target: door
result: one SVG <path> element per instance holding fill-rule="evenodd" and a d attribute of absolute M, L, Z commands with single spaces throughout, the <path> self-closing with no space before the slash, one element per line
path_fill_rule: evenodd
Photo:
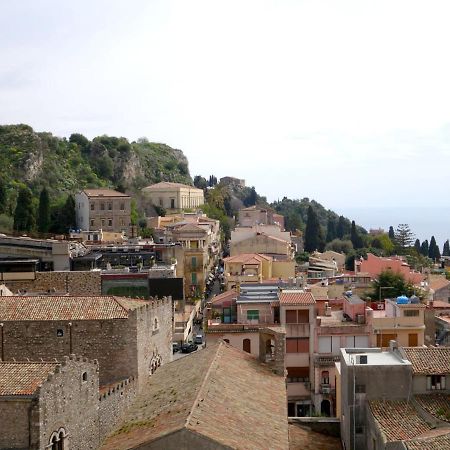
<path fill-rule="evenodd" d="M 248 352 L 246 353 L 251 353 L 251 343 L 250 339 L 247 338 L 243 340 L 243 351 Z"/>
<path fill-rule="evenodd" d="M 412 333 L 414 334 L 408 334 L 408 346 L 414 346 L 412 347 L 418 346 L 418 334 L 416 333 Z"/>
<path fill-rule="evenodd" d="M 377 347 L 389 347 L 389 341 L 391 340 L 395 340 L 397 339 L 397 335 L 395 334 L 378 334 L 377 337 Z"/>

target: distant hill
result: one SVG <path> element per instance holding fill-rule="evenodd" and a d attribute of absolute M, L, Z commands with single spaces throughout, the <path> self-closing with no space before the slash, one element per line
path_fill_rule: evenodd
<path fill-rule="evenodd" d="M 0 176 L 6 184 L 11 202 L 15 202 L 14 193 L 21 185 L 29 186 L 36 196 L 45 185 L 53 198 L 69 193 L 74 193 L 80 188 L 106 186 L 134 192 L 147 185 L 161 181 L 171 181 L 192 184 L 188 166 L 188 161 L 181 150 L 174 149 L 164 144 L 148 142 L 145 138 L 131 143 L 124 137 L 98 136 L 91 141 L 80 134 L 72 134 L 69 139 L 57 137 L 48 132 L 35 132 L 29 125 L 0 125 Z"/>

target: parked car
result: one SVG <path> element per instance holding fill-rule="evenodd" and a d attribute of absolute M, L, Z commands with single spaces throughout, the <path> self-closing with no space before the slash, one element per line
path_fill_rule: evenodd
<path fill-rule="evenodd" d="M 181 347 L 179 343 L 175 342 L 172 344 L 173 348 L 173 353 L 175 353 L 179 351 L 180 351 Z"/>
<path fill-rule="evenodd" d="M 203 336 L 200 334 L 199 334 L 195 336 L 194 343 L 200 345 L 204 344 L 203 343 Z"/>
<path fill-rule="evenodd" d="M 198 345 L 194 343 L 186 343 L 181 346 L 181 352 L 184 353 L 190 353 L 195 351 L 198 349 Z"/>

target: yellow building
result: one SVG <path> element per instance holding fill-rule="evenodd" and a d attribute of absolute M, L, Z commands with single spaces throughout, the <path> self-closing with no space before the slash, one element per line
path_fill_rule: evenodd
<path fill-rule="evenodd" d="M 184 209 L 194 209 L 199 207 L 204 204 L 204 194 L 202 189 L 199 189 L 192 186 L 171 182 L 162 182 L 148 186 L 142 189 L 142 192 L 144 196 L 151 205 L 161 207 L 169 211 L 180 211 Z"/>

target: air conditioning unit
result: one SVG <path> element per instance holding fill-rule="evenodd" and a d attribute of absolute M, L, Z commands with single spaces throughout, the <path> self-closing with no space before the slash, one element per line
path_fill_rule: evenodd
<path fill-rule="evenodd" d="M 331 390 L 331 388 L 329 387 L 322 387 L 322 393 L 325 394 L 330 394 Z"/>

